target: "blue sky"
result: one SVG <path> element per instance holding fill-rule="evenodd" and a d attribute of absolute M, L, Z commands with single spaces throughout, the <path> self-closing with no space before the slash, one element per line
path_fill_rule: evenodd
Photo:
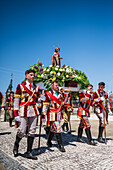
<path fill-rule="evenodd" d="M 35 64 L 37 61 L 37 57 L 46 66 L 50 65 L 51 61 L 51 58 L 55 48 L 59 45 L 60 49 L 60 56 L 63 57 L 61 64 L 70 65 L 76 69 L 80 70 L 86 74 L 90 82 L 94 85 L 94 89 L 97 89 L 98 82 L 103 81 L 106 83 L 106 90 L 113 90 L 113 73 L 112 69 L 113 61 L 113 1 L 111 0 L 53 0 L 1 0 L 0 3 L 0 56 L 1 60 L 0 65 L 0 90 L 4 95 L 10 81 L 11 73 L 12 71 L 13 75 L 13 90 L 15 91 L 16 87 L 24 78 L 24 74 L 25 70 L 27 70 L 29 66 Z"/>

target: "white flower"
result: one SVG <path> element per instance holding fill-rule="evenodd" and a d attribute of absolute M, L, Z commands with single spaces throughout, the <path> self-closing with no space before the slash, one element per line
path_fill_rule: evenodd
<path fill-rule="evenodd" d="M 69 70 L 70 74 L 72 71 L 70 68 Z"/>
<path fill-rule="evenodd" d="M 65 71 L 64 67 L 62 70 L 63 71 Z"/>
<path fill-rule="evenodd" d="M 70 75 L 66 75 L 66 78 L 70 77 L 68 76 Z"/>
<path fill-rule="evenodd" d="M 51 70 L 48 68 L 47 71 L 48 72 Z"/>
<path fill-rule="evenodd" d="M 76 75 L 73 76 L 76 78 L 78 78 L 78 76 Z"/>
<path fill-rule="evenodd" d="M 59 65 L 56 65 L 57 68 L 59 68 Z"/>
<path fill-rule="evenodd" d="M 71 71 L 67 68 L 66 71 L 68 73 Z"/>
<path fill-rule="evenodd" d="M 56 71 L 58 71 L 58 68 L 55 68 Z"/>
<path fill-rule="evenodd" d="M 46 71 L 46 69 L 45 67 L 43 71 Z"/>
<path fill-rule="evenodd" d="M 51 75 L 54 74 L 52 70 L 50 73 Z"/>
<path fill-rule="evenodd" d="M 41 77 L 44 78 L 44 76 L 45 75 L 41 74 Z"/>
<path fill-rule="evenodd" d="M 58 70 L 62 72 L 62 69 L 61 68 Z"/>
<path fill-rule="evenodd" d="M 52 65 L 48 66 L 51 67 L 52 67 Z"/>
<path fill-rule="evenodd" d="M 57 73 L 58 76 L 60 76 L 60 73 Z"/>

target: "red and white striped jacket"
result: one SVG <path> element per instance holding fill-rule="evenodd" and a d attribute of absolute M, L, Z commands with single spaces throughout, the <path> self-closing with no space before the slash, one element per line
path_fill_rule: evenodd
<path fill-rule="evenodd" d="M 55 91 L 51 90 L 50 91 L 46 91 L 45 96 L 45 101 L 43 103 L 43 114 L 47 116 L 47 121 L 49 125 L 50 123 L 50 121 L 58 121 L 62 119 L 63 118 L 62 109 L 62 96 L 60 92 L 56 93 Z"/>
<path fill-rule="evenodd" d="M 24 82 L 18 85 L 15 93 L 14 106 L 14 113 L 15 117 L 19 115 L 22 116 L 26 117 L 30 117 L 37 116 L 39 113 L 37 105 L 38 101 L 38 97 L 39 98 L 41 94 L 40 95 L 40 91 L 39 87 L 32 83 L 31 86 L 31 90 L 29 86 L 30 83 L 27 81 Z"/>

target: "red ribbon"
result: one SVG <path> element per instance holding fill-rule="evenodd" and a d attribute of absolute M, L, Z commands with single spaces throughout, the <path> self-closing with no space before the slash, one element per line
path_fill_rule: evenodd
<path fill-rule="evenodd" d="M 46 92 L 48 96 L 52 98 L 55 102 L 59 104 L 60 106 L 61 107 L 61 101 L 59 100 L 48 91 Z M 50 112 L 56 112 L 61 110 L 61 108 L 60 109 L 58 108 L 54 108 L 56 109 L 50 109 Z"/>
<path fill-rule="evenodd" d="M 25 105 L 27 106 L 31 106 L 36 105 L 36 102 L 29 102 Z M 21 106 L 25 104 L 27 102 L 21 102 L 20 105 Z"/>

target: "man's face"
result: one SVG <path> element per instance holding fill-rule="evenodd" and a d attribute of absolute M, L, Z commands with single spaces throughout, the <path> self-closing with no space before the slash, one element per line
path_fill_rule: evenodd
<path fill-rule="evenodd" d="M 55 82 L 52 84 L 52 89 L 55 91 L 59 91 L 59 84 Z"/>
<path fill-rule="evenodd" d="M 26 78 L 30 84 L 31 83 L 32 83 L 34 79 L 34 73 L 32 72 L 28 74 L 26 74 Z"/>
<path fill-rule="evenodd" d="M 93 88 L 94 87 L 90 86 L 86 88 L 91 92 L 92 92 Z"/>
<path fill-rule="evenodd" d="M 9 95 L 13 97 L 15 95 L 12 93 Z"/>
<path fill-rule="evenodd" d="M 99 90 L 102 91 L 104 90 L 102 89 L 106 88 L 102 85 L 99 85 Z"/>

